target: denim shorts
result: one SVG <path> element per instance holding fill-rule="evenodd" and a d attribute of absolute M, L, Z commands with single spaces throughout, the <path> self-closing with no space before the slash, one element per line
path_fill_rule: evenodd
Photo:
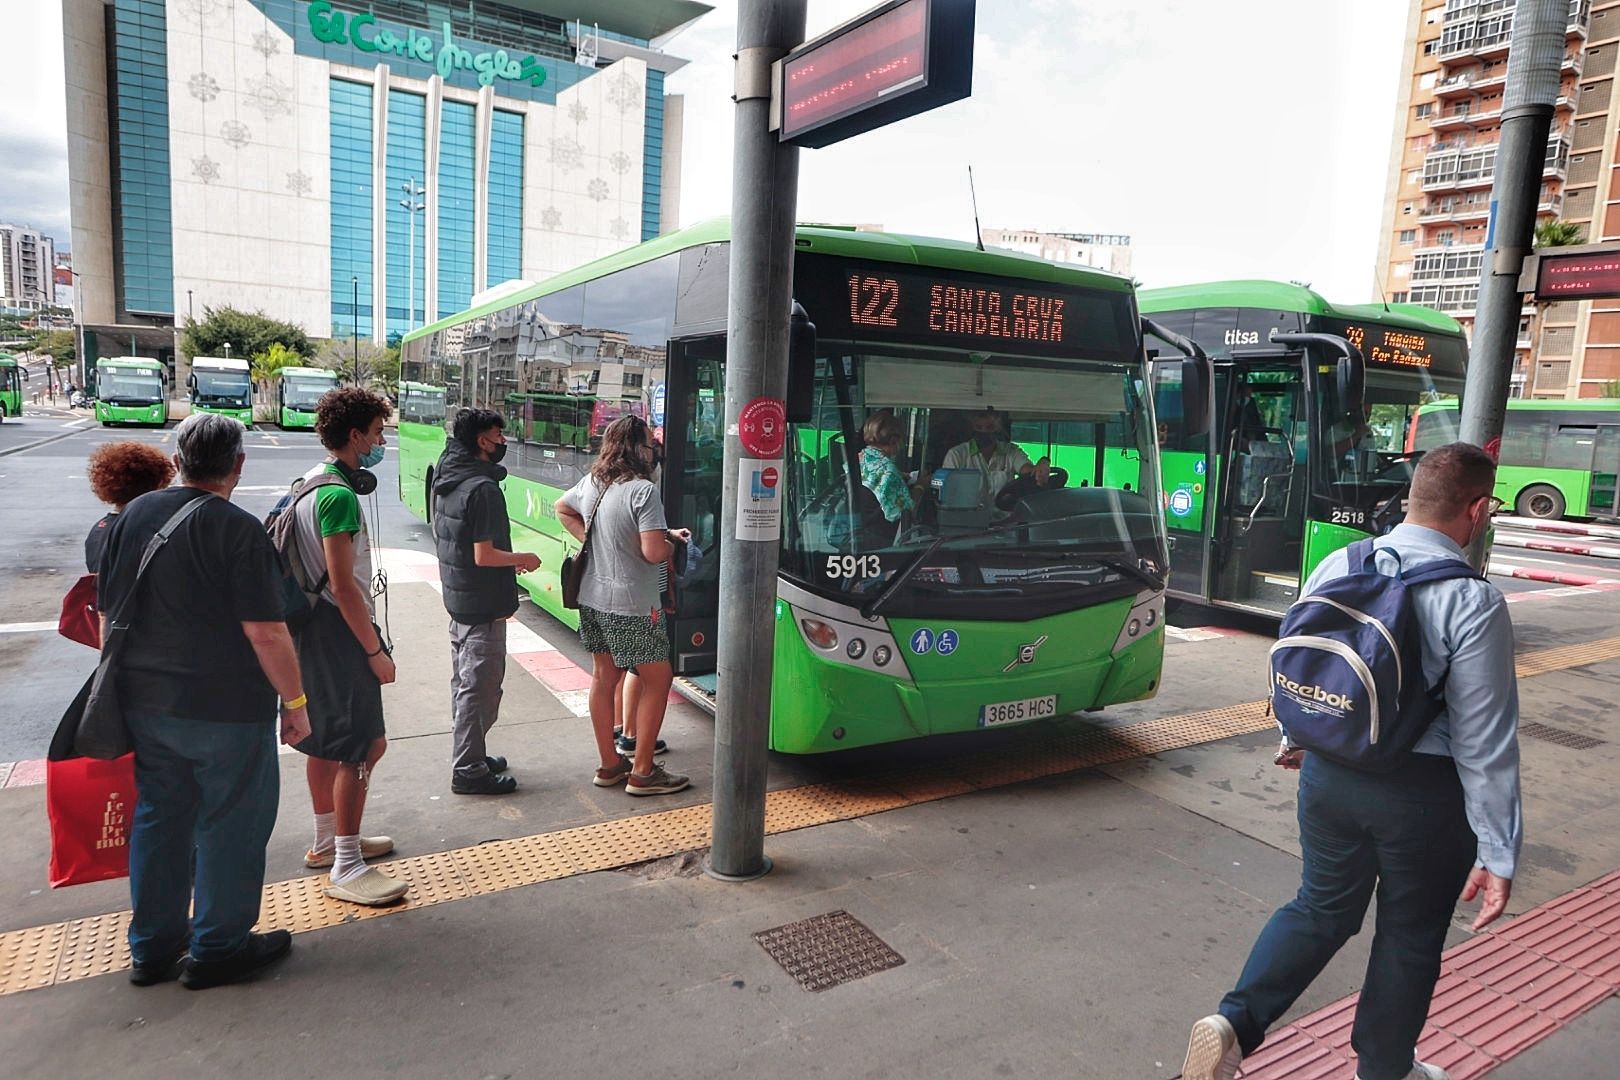
<path fill-rule="evenodd" d="M 661 613 L 646 615 L 627 615 L 603 612 L 581 605 L 579 634 L 583 646 L 593 654 L 610 654 L 616 667 L 622 670 L 632 670 L 643 664 L 661 663 L 670 661 L 670 650 L 665 619 Z"/>

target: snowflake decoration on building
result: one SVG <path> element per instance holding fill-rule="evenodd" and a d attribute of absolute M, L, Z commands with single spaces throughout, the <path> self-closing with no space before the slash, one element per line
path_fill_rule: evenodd
<path fill-rule="evenodd" d="M 592 179 L 587 186 L 587 194 L 593 201 L 602 202 L 609 198 L 611 190 L 608 184 L 604 179 L 598 177 Z"/>
<path fill-rule="evenodd" d="M 261 113 L 267 119 L 280 115 L 292 114 L 293 108 L 293 88 L 272 75 L 267 74 L 247 83 L 244 97 L 247 104 Z"/>
<path fill-rule="evenodd" d="M 547 206 L 540 215 L 542 227 L 548 231 L 557 231 L 562 226 L 562 214 L 553 206 Z"/>
<path fill-rule="evenodd" d="M 193 175 L 205 185 L 219 179 L 222 174 L 220 164 L 206 155 L 193 158 Z"/>
<path fill-rule="evenodd" d="M 252 42 L 253 48 L 267 58 L 279 54 L 281 46 L 278 37 L 267 30 L 253 35 Z"/>
<path fill-rule="evenodd" d="M 222 0 L 180 0 L 180 8 L 201 18 L 206 18 L 214 14 L 222 5 Z"/>
<path fill-rule="evenodd" d="M 623 113 L 640 108 L 642 103 L 643 90 L 641 84 L 626 73 L 621 72 L 610 84 L 607 95 L 609 102 L 613 104 Z"/>
<path fill-rule="evenodd" d="M 552 163 L 565 170 L 571 171 L 582 166 L 585 146 L 579 141 L 571 137 L 553 137 L 550 141 L 550 153 Z"/>
<path fill-rule="evenodd" d="M 567 111 L 569 118 L 577 124 L 582 124 L 588 121 L 589 117 L 589 108 L 582 102 L 576 100 L 570 104 Z"/>
<path fill-rule="evenodd" d="M 632 166 L 632 161 L 628 154 L 621 150 L 616 152 L 609 158 L 609 162 L 613 170 L 619 175 L 623 175 L 629 171 Z"/>
<path fill-rule="evenodd" d="M 221 125 L 220 132 L 220 137 L 233 147 L 239 150 L 251 141 L 251 131 L 247 126 L 239 121 L 231 120 Z"/>
<path fill-rule="evenodd" d="M 614 219 L 610 225 L 611 234 L 615 239 L 622 240 L 628 239 L 629 231 L 629 224 L 624 217 L 619 217 Z"/>
<path fill-rule="evenodd" d="M 301 170 L 287 173 L 287 189 L 297 195 L 301 196 L 309 194 L 313 189 L 313 179 Z"/>
<path fill-rule="evenodd" d="M 191 76 L 188 81 L 188 88 L 191 96 L 201 101 L 206 102 L 214 100 L 220 92 L 220 87 L 217 81 L 211 76 L 205 73 L 198 73 Z"/>

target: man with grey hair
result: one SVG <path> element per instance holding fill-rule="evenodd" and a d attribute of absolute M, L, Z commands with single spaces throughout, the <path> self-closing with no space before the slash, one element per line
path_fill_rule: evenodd
<path fill-rule="evenodd" d="M 130 840 L 132 983 L 143 986 L 178 978 L 191 990 L 246 979 L 288 953 L 291 937 L 284 930 L 254 935 L 264 877 L 266 845 L 276 817 L 280 774 L 274 742 L 279 701 L 281 739 L 292 745 L 310 734 L 300 670 L 283 614 L 279 567 L 263 526 L 229 501 L 244 469 L 243 424 L 229 417 L 198 412 L 176 429 L 178 486 L 147 493 L 129 503 L 109 532 L 99 569 L 98 607 L 129 627 L 116 682 L 133 744 L 138 794 Z M 178 519 L 169 540 L 138 575 L 142 554 L 156 533 Z"/>

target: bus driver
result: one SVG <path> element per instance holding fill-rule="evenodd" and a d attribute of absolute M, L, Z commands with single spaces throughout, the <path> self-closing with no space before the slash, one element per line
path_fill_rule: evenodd
<path fill-rule="evenodd" d="M 977 470 L 980 474 L 980 506 L 991 506 L 997 493 L 1019 476 L 1033 477 L 1041 487 L 1047 486 L 1050 473 L 1050 459 L 1044 456 L 1039 463 L 1032 463 L 1023 450 L 1005 438 L 1002 415 L 991 407 L 973 414 L 971 420 L 972 439 L 948 450 L 943 463 L 943 469 Z"/>

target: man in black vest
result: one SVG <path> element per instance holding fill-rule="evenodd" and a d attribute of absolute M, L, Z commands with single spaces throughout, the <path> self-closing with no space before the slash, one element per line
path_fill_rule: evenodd
<path fill-rule="evenodd" d="M 512 552 L 510 522 L 500 484 L 508 473 L 499 463 L 507 450 L 501 415 L 481 408 L 460 411 L 435 472 L 433 525 L 440 567 L 443 599 L 451 620 L 453 738 L 452 791 L 457 794 L 509 794 L 518 788 L 514 778 L 504 775 L 506 759 L 486 755 L 486 735 L 497 719 L 506 664 L 506 621 L 518 608 L 517 572 L 531 573 L 540 567 L 538 555 Z"/>

